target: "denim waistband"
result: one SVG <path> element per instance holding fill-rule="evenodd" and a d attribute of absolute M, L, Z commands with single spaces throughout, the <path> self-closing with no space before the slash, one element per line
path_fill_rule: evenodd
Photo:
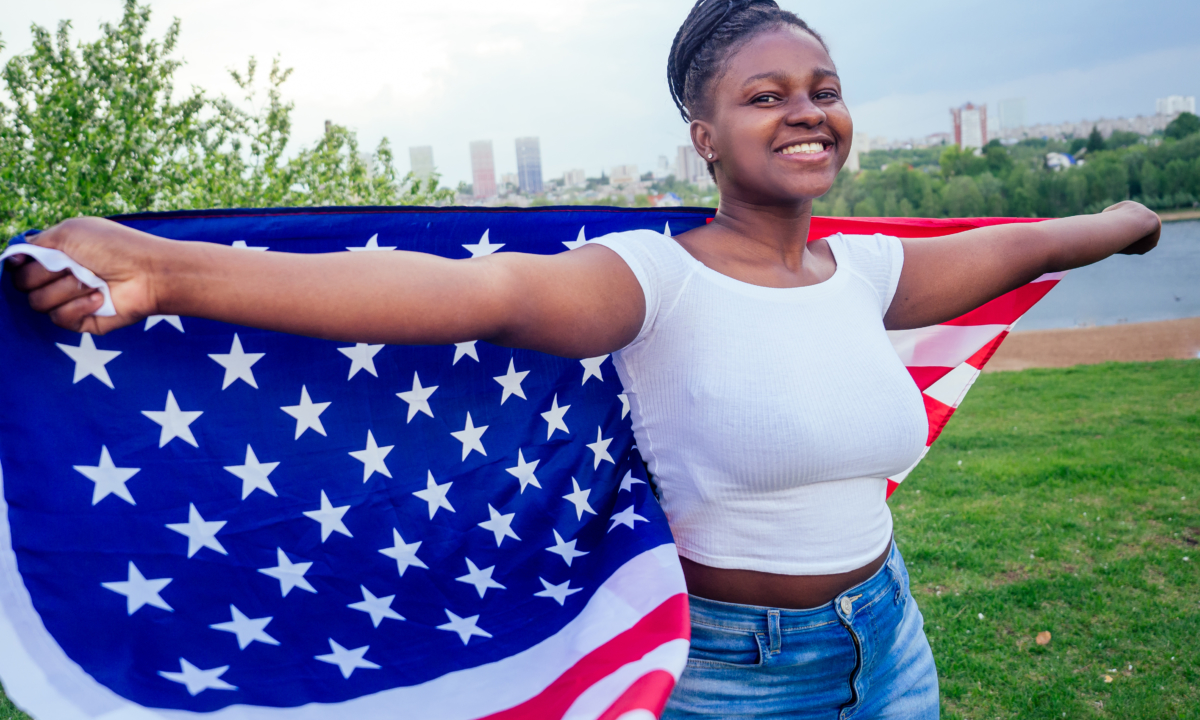
<path fill-rule="evenodd" d="M 777 628 L 793 630 L 822 626 L 851 619 L 859 613 L 868 611 L 878 600 L 892 597 L 903 590 L 903 562 L 894 540 L 886 560 L 871 577 L 838 595 L 828 603 L 814 608 L 800 609 L 774 608 L 717 601 L 689 595 L 692 622 L 736 630 L 765 633 L 772 631 L 771 625 L 778 623 Z"/>

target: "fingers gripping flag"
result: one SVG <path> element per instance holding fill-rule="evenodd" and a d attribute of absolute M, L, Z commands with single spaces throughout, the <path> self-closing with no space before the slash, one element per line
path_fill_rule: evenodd
<path fill-rule="evenodd" d="M 609 357 L 571 360 L 474 341 L 446 347 L 401 347 L 320 341 L 190 318 L 157 317 L 98 339 L 57 329 L 4 280 L 0 308 L 0 359 L 9 370 L 0 429 L 0 678 L 17 703 L 43 718 L 178 717 L 195 714 L 223 718 L 617 718 L 659 713 L 687 658 L 687 593 L 670 534 L 634 444 L 627 402 Z M 609 232 L 639 228 L 679 232 L 702 225 L 710 212 L 556 208 L 522 211 L 360 209 L 213 211 L 123 217 L 122 223 L 165 237 L 224 243 L 254 251 L 308 252 L 421 250 L 456 259 L 501 251 L 557 253 Z M 926 396 L 931 443 L 1011 324 L 1057 281 L 1048 277 L 948 324 L 892 335 L 898 351 Z M 954 232 L 986 222 L 816 220 L 813 234 L 883 232 L 903 237 Z"/>

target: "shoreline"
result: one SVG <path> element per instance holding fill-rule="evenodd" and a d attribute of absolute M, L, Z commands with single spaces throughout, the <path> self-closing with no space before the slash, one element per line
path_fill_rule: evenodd
<path fill-rule="evenodd" d="M 1038 330 L 1010 333 L 982 372 L 1012 371 L 1033 368 L 1058 368 L 1107 362 L 1144 362 L 1168 359 L 1197 359 L 1200 355 L 1200 317 L 1175 320 L 1124 324 L 1096 327 Z"/>
<path fill-rule="evenodd" d="M 1156 212 L 1163 223 L 1168 222 L 1194 220 L 1200 219 L 1200 209 L 1189 209 L 1185 210 L 1173 210 Z"/>

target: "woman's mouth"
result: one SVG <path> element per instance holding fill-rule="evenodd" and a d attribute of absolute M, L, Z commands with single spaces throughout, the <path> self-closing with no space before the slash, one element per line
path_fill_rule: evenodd
<path fill-rule="evenodd" d="M 803 160 L 816 159 L 827 154 L 833 144 L 818 141 L 793 144 L 776 151 L 779 154 L 797 160 Z"/>

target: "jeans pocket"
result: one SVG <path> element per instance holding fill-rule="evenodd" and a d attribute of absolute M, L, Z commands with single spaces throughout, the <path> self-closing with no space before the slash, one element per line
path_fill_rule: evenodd
<path fill-rule="evenodd" d="M 697 623 L 693 623 L 688 665 L 702 667 L 754 667 L 762 664 L 762 639 L 759 634 L 746 630 L 736 630 Z"/>

